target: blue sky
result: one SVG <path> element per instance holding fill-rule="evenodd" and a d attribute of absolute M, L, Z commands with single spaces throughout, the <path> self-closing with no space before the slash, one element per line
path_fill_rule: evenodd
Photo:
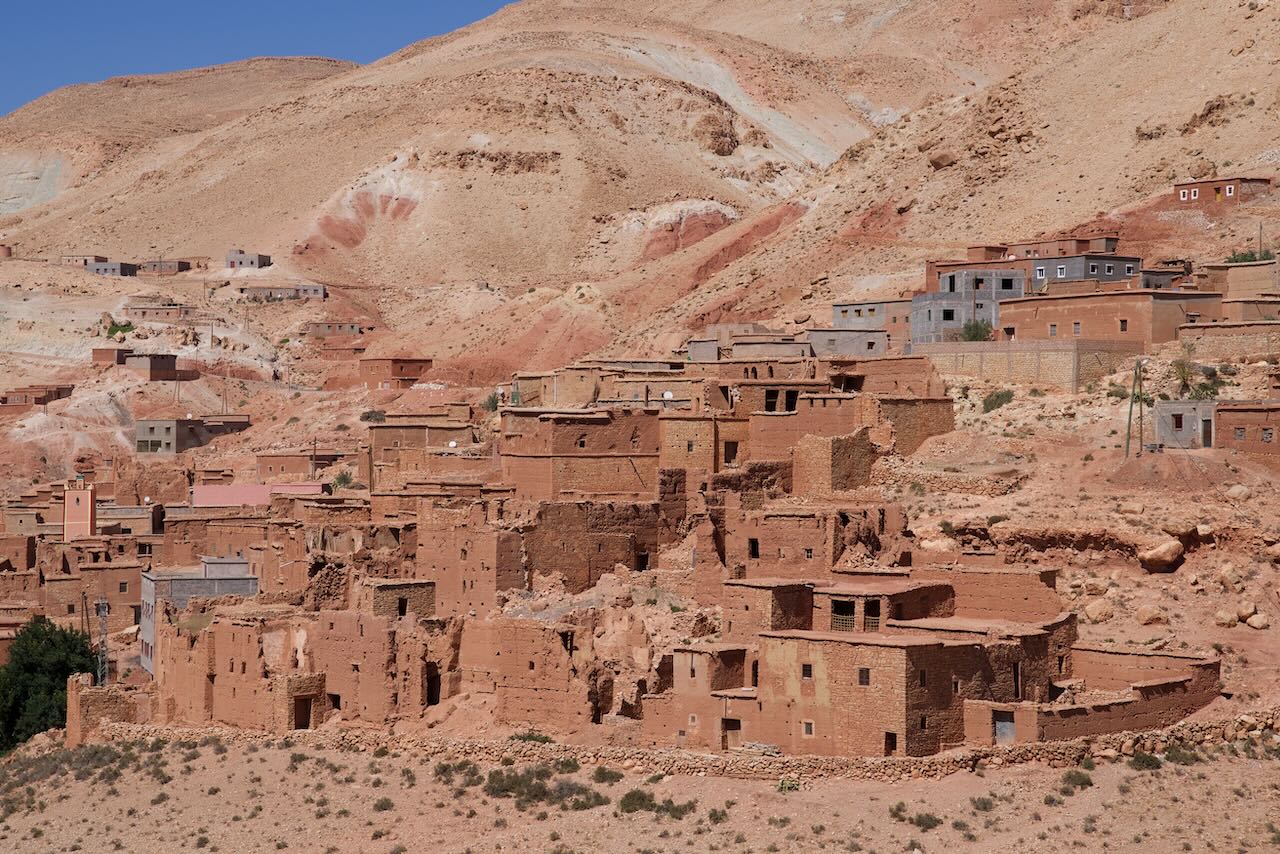
<path fill-rule="evenodd" d="M 155 73 L 229 62 L 256 56 L 325 56 L 367 63 L 423 38 L 445 33 L 491 14 L 506 3 L 501 0 L 466 0 L 454 3 L 431 0 L 277 0 L 197 2 L 182 0 L 39 0 L 0 4 L 0 116 L 61 86 L 129 74 Z"/>

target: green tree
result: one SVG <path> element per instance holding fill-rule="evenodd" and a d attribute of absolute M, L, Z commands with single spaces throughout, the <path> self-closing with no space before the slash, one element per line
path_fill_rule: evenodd
<path fill-rule="evenodd" d="M 77 631 L 58 627 L 44 617 L 36 617 L 17 632 L 10 650 L 9 663 L 0 669 L 0 752 L 8 751 L 37 733 L 66 724 L 66 683 L 70 674 L 94 671 L 96 662 L 87 636 Z"/>
<path fill-rule="evenodd" d="M 991 339 L 993 328 L 989 321 L 976 319 L 968 321 L 963 325 L 961 335 L 961 340 L 968 342 L 974 342 L 987 341 Z"/>

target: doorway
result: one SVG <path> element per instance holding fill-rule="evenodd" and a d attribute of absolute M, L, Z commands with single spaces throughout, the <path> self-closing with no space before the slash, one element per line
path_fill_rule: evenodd
<path fill-rule="evenodd" d="M 740 719 L 722 718 L 722 749 L 727 750 L 735 749 L 741 746 L 742 742 L 742 725 Z"/>
<path fill-rule="evenodd" d="M 428 706 L 433 706 L 440 703 L 441 695 L 441 679 L 438 666 L 433 662 L 427 662 L 425 665 L 425 672 L 424 676 L 426 704 Z"/>
<path fill-rule="evenodd" d="M 898 748 L 897 741 L 897 734 L 893 732 L 885 732 L 884 737 L 884 756 L 891 756 L 896 754 Z"/>
<path fill-rule="evenodd" d="M 1201 425 L 1202 431 L 1202 448 L 1213 448 L 1213 423 L 1212 419 L 1202 419 Z"/>
<path fill-rule="evenodd" d="M 293 729 L 298 730 L 303 730 L 310 729 L 312 720 L 312 698 L 308 697 L 296 697 L 294 700 L 294 722 Z"/>
<path fill-rule="evenodd" d="M 1010 711 L 993 711 L 993 737 L 996 745 L 1012 744 L 1016 741 L 1014 718 L 1014 713 Z"/>
<path fill-rule="evenodd" d="M 737 441 L 724 441 L 723 462 L 726 466 L 736 465 L 738 456 L 739 444 Z"/>

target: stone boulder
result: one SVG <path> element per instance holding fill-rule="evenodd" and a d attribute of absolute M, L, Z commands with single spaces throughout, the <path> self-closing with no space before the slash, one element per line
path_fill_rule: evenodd
<path fill-rule="evenodd" d="M 1219 626 L 1230 627 L 1237 625 L 1238 619 L 1236 612 L 1230 609 L 1221 609 L 1214 613 L 1214 623 Z"/>
<path fill-rule="evenodd" d="M 1160 608 L 1154 605 L 1147 605 L 1140 606 L 1136 613 L 1136 617 L 1139 623 L 1143 625 L 1166 624 L 1169 622 L 1167 614 Z"/>
<path fill-rule="evenodd" d="M 1251 601 L 1243 601 L 1237 605 L 1236 614 L 1239 621 L 1246 621 L 1252 616 L 1258 613 L 1257 604 Z"/>
<path fill-rule="evenodd" d="M 1227 498 L 1238 501 L 1247 499 L 1251 494 L 1249 488 L 1242 484 L 1235 484 L 1226 491 Z"/>
<path fill-rule="evenodd" d="M 1108 621 L 1114 617 L 1114 607 L 1110 602 L 1104 599 L 1096 599 L 1086 605 L 1084 609 L 1084 614 L 1090 623 L 1100 623 Z"/>
<path fill-rule="evenodd" d="M 1246 625 L 1254 629 L 1261 630 L 1269 628 L 1269 619 L 1265 614 L 1259 613 L 1255 613 L 1245 620 Z"/>
<path fill-rule="evenodd" d="M 934 153 L 929 156 L 929 164 L 935 170 L 940 170 L 957 164 L 957 157 L 953 152 L 946 150 L 942 150 Z"/>
<path fill-rule="evenodd" d="M 1181 564 L 1185 550 L 1181 541 L 1177 539 L 1170 539 L 1152 548 L 1138 553 L 1138 558 L 1140 563 L 1146 571 L 1159 572 L 1173 571 Z"/>

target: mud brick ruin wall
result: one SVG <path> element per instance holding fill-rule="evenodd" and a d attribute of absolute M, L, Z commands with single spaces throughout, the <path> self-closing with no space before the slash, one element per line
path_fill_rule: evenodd
<path fill-rule="evenodd" d="M 551 576 L 557 574 L 563 577 L 566 592 L 577 593 L 590 589 L 603 574 L 611 572 L 618 563 L 635 570 L 645 561 L 656 562 L 661 540 L 660 505 L 655 503 L 601 502 L 550 502 L 539 509 L 534 524 L 524 531 L 524 548 L 526 564 L 535 588 Z"/>
<path fill-rule="evenodd" d="M 974 568 L 952 569 L 941 566 L 920 565 L 912 568 L 912 577 L 919 580 L 941 581 L 951 585 L 955 595 L 956 615 L 997 621 L 1034 622 L 1053 619 L 1062 609 L 1062 603 L 1054 587 L 1055 571 L 1047 570 L 1039 573 L 993 569 L 986 571 Z"/>

